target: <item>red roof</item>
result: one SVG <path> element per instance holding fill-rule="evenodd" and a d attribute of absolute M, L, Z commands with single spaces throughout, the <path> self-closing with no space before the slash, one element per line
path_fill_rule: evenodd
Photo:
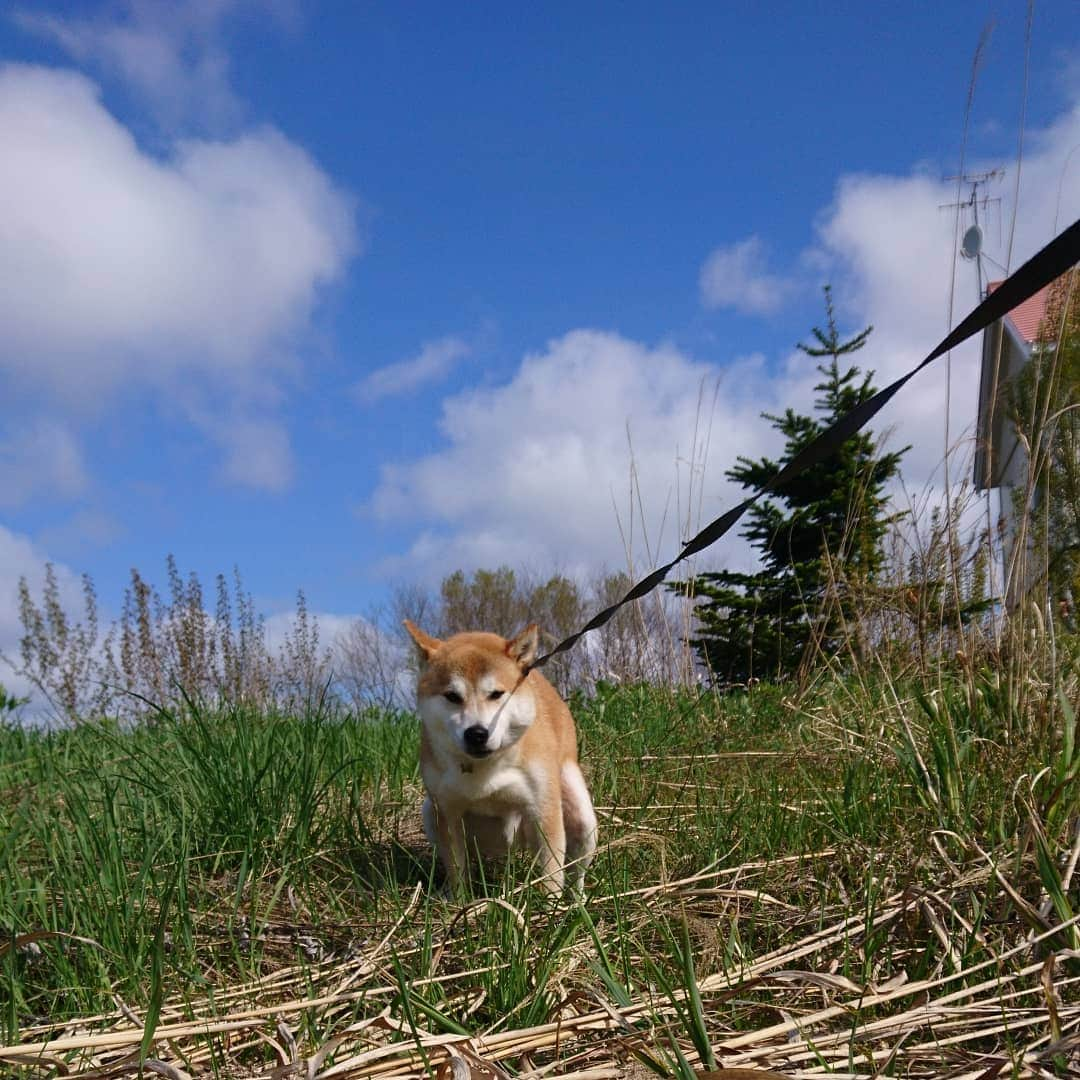
<path fill-rule="evenodd" d="M 1057 283 L 1052 282 L 1040 290 L 1008 313 L 1008 317 L 1021 338 L 1029 345 L 1033 344 L 1038 336 L 1040 326 L 1046 314 L 1047 302 L 1051 291 Z M 987 296 L 1001 285 L 1002 281 L 988 282 Z"/>

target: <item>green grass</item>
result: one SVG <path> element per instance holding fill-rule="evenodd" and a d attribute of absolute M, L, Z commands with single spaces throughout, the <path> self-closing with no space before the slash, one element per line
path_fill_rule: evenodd
<path fill-rule="evenodd" d="M 292 717 L 191 710 L 125 731 L 105 722 L 52 732 L 0 729 L 0 1046 L 52 1038 L 70 1021 L 96 1032 L 117 1024 L 117 1000 L 143 1022 L 142 1055 L 152 1053 L 156 1025 L 338 995 L 333 1002 L 289 1010 L 292 1037 L 306 1054 L 386 1007 L 398 1040 L 437 1034 L 510 1033 L 598 1006 L 631 1012 L 607 1034 L 582 1032 L 557 1052 L 569 1061 L 638 1059 L 654 1070 L 680 1075 L 730 1040 L 844 997 L 851 1029 L 910 1007 L 906 1000 L 859 1005 L 899 975 L 914 983 L 967 971 L 1070 919 L 1080 904 L 1065 867 L 1079 816 L 1074 713 L 1067 697 L 1049 699 L 1060 721 L 1040 719 L 1019 735 L 1013 702 L 1004 739 L 990 682 L 971 683 L 957 675 L 933 687 L 824 681 L 799 701 L 765 685 L 742 695 L 680 694 L 648 688 L 601 688 L 595 699 L 575 701 L 583 758 L 601 821 L 601 849 L 588 877 L 586 903 L 552 912 L 523 860 L 485 869 L 474 906 L 444 900 L 419 826 L 418 729 L 410 715 Z M 209 1035 L 170 1045 L 175 1060 L 199 1073 L 271 1066 L 277 1060 L 265 1040 Z M 1009 1054 L 1035 1036 L 1021 1030 L 973 1037 L 965 1052 Z M 760 981 L 755 964 L 810 942 L 781 967 L 805 972 L 804 981 Z M 1062 954 L 1057 1011 L 1077 1027 L 1074 962 Z M 1076 948 L 1076 924 L 1047 939 L 1055 949 Z M 847 922 L 835 939 L 815 948 L 813 934 Z M 857 1038 L 846 1051 L 852 1068 L 867 1069 Z M 509 1069 L 525 1067 L 514 1053 L 504 1054 Z M 336 1057 L 358 1051 L 346 1041 Z M 532 1063 L 553 1060 L 548 1047 Z"/>

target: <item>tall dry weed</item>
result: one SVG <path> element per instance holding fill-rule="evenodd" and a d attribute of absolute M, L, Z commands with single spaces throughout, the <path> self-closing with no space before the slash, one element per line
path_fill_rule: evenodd
<path fill-rule="evenodd" d="M 97 596 L 90 576 L 83 577 L 83 615 L 78 620 L 67 611 L 53 567 L 47 566 L 40 601 L 35 600 L 25 579 L 19 585 L 20 616 L 23 628 L 17 672 L 31 683 L 46 706 L 58 718 L 71 723 L 106 715 L 129 719 L 153 716 L 157 710 L 182 708 L 188 701 L 216 707 L 224 703 L 262 708 L 311 709 L 319 703 L 330 673 L 329 650 L 321 648 L 317 620 L 308 612 L 303 593 L 299 593 L 293 623 L 276 655 L 267 642 L 264 622 L 235 570 L 231 594 L 224 576 L 218 575 L 215 611 L 211 615 L 197 574 L 182 575 L 172 555 L 166 560 L 167 596 L 163 597 L 137 569 L 133 569 L 117 617 L 103 636 L 100 632 Z"/>

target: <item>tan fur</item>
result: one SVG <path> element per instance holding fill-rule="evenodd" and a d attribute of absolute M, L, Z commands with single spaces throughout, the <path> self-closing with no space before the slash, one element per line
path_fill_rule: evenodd
<path fill-rule="evenodd" d="M 576 729 L 569 709 L 540 671 L 527 670 L 537 651 L 538 631 L 534 624 L 511 640 L 489 633 L 461 633 L 440 642 L 406 620 L 405 626 L 419 649 L 418 705 L 422 720 L 420 766 L 428 796 L 424 808 L 424 825 L 446 872 L 448 885 L 454 890 L 462 883 L 471 850 L 483 856 L 501 854 L 520 841 L 537 854 L 544 885 L 552 892 L 562 891 L 568 861 L 577 886 L 595 849 L 596 818 L 578 763 Z"/>

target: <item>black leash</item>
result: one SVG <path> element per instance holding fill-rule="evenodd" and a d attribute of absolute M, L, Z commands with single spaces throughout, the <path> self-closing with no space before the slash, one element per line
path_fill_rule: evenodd
<path fill-rule="evenodd" d="M 558 654 L 569 651 L 584 634 L 605 624 L 625 605 L 646 595 L 660 585 L 676 565 L 716 542 L 730 530 L 748 508 L 764 495 L 777 490 L 828 456 L 870 421 L 912 377 L 946 352 L 983 330 L 1080 262 L 1080 220 L 1077 220 L 1007 279 L 942 340 L 930 354 L 909 372 L 844 415 L 795 456 L 753 495 L 715 519 L 687 542 L 673 560 L 657 568 L 630 588 L 620 600 L 596 614 L 581 628 L 534 661 L 532 668 L 542 667 Z"/>

